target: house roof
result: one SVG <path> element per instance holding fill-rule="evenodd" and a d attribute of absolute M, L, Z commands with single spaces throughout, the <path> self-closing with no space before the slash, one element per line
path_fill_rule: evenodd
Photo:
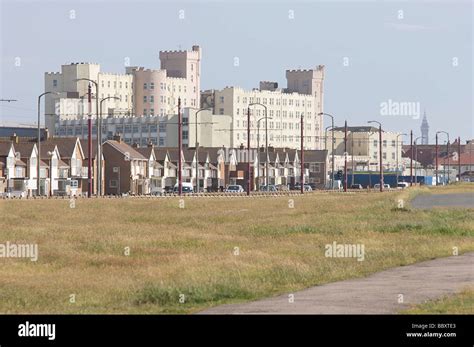
<path fill-rule="evenodd" d="M 7 156 L 9 152 L 12 145 L 12 143 L 10 142 L 0 142 L 0 156 Z"/>
<path fill-rule="evenodd" d="M 307 162 L 326 162 L 327 158 L 328 152 L 327 150 L 304 150 L 304 161 Z M 301 151 L 298 151 L 299 157 L 300 159 L 301 157 Z"/>
<path fill-rule="evenodd" d="M 84 155 L 84 159 L 88 159 L 88 140 L 86 139 L 80 139 L 80 144 Z M 97 147 L 97 140 L 92 140 L 92 158 L 94 158 L 96 157 Z"/>
<path fill-rule="evenodd" d="M 57 146 L 61 158 L 69 159 L 73 156 L 76 143 L 78 139 L 75 137 L 65 137 L 63 138 L 52 138 L 41 142 L 41 148 L 46 147 L 50 150 L 53 150 L 55 145 Z M 41 149 L 42 153 L 44 151 Z"/>
<path fill-rule="evenodd" d="M 120 142 L 113 140 L 109 140 L 104 143 L 108 144 L 115 149 L 125 155 L 128 154 L 128 155 L 131 159 L 144 160 L 148 160 L 142 154 L 138 152 L 131 146 L 122 141 Z"/>
<path fill-rule="evenodd" d="M 34 146 L 35 148 L 35 143 L 27 142 L 19 142 L 21 143 L 17 143 L 14 145 L 16 154 L 17 153 L 20 152 L 20 158 L 28 158 L 31 156 Z"/>
<path fill-rule="evenodd" d="M 25 167 L 27 166 L 25 162 L 20 159 L 16 159 L 15 162 L 15 166 L 25 166 Z"/>
<path fill-rule="evenodd" d="M 134 148 L 135 150 L 141 154 L 146 158 L 149 159 L 154 151 L 154 147 L 150 146 L 148 146 L 144 147 Z M 156 156 L 156 153 L 155 154 Z"/>
<path fill-rule="evenodd" d="M 379 130 L 378 128 L 371 126 L 348 126 L 347 129 L 348 131 L 353 132 L 378 132 Z M 337 131 L 345 131 L 345 127 L 334 127 L 334 130 Z"/>
<path fill-rule="evenodd" d="M 59 160 L 58 163 L 58 167 L 69 167 L 69 165 L 64 162 L 65 161 Z"/>

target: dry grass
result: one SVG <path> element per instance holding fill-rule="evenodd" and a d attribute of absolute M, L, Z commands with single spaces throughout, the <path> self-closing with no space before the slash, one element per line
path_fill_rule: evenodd
<path fill-rule="evenodd" d="M 25 259 L 0 259 L 0 313 L 187 313 L 218 304 L 259 298 L 323 283 L 363 276 L 388 268 L 452 254 L 452 247 L 457 246 L 461 253 L 474 250 L 474 210 L 463 209 L 451 210 L 397 210 L 398 198 L 408 199 L 423 188 L 398 193 L 315 194 L 292 197 L 295 208 L 288 208 L 288 197 L 258 198 L 184 198 L 185 208 L 179 208 L 179 198 L 150 199 L 78 200 L 75 208 L 70 208 L 68 200 L 16 201 L 0 201 L 0 242 L 39 243 L 39 260 L 35 263 Z M 334 241 L 341 243 L 361 243 L 365 245 L 365 261 L 360 262 L 355 259 L 328 258 L 324 257 L 324 245 Z M 69 303 L 70 294 L 76 294 L 76 303 Z M 462 189 L 474 192 L 473 186 L 465 185 Z M 130 247 L 130 256 L 124 255 L 124 247 Z M 185 303 L 179 303 L 180 294 L 185 294 Z M 235 247 L 239 248 L 240 255 L 234 255 Z"/>
<path fill-rule="evenodd" d="M 445 296 L 439 299 L 416 305 L 402 312 L 405 314 L 434 314 L 432 313 L 441 314 L 473 314 L 474 310 L 474 287 L 472 288 L 468 288 L 454 295 Z"/>

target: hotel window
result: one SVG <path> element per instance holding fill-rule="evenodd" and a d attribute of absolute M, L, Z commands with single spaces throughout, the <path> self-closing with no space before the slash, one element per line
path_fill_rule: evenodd
<path fill-rule="evenodd" d="M 392 140 L 392 147 L 395 147 L 396 145 L 396 141 L 394 140 Z"/>
<path fill-rule="evenodd" d="M 179 89 L 179 93 L 181 93 L 181 85 L 177 88 Z"/>
<path fill-rule="evenodd" d="M 143 96 L 143 102 L 146 103 L 147 101 L 147 96 L 145 96 L 147 95 Z"/>
<path fill-rule="evenodd" d="M 154 103 L 154 97 L 152 94 L 150 97 L 150 103 Z"/>
<path fill-rule="evenodd" d="M 147 114 L 147 109 L 143 109 L 143 115 L 146 116 Z"/>
<path fill-rule="evenodd" d="M 128 82 L 125 82 L 125 87 L 127 90 L 128 86 Z"/>
<path fill-rule="evenodd" d="M 114 81 L 114 86 L 115 90 L 117 87 L 117 83 L 118 82 Z"/>
<path fill-rule="evenodd" d="M 138 125 L 133 125 L 132 129 L 133 127 L 133 133 L 138 133 L 139 132 L 139 128 Z M 146 112 L 146 108 L 144 111 Z"/>
<path fill-rule="evenodd" d="M 188 138 L 188 130 L 183 130 L 182 136 L 183 134 L 183 140 L 187 140 Z"/>
<path fill-rule="evenodd" d="M 152 81 L 150 84 L 150 89 L 153 90 L 154 90 L 154 84 Z"/>
<path fill-rule="evenodd" d="M 101 81 L 101 87 L 104 88 L 104 81 Z"/>
<path fill-rule="evenodd" d="M 154 116 L 154 109 L 152 109 L 154 108 L 150 109 L 150 116 Z"/>
<path fill-rule="evenodd" d="M 187 90 L 186 86 L 183 86 L 183 90 L 185 94 L 187 91 Z"/>
<path fill-rule="evenodd" d="M 157 132 L 157 126 L 156 124 L 152 124 L 151 126 L 150 124 L 150 132 L 155 133 Z"/>
<path fill-rule="evenodd" d="M 128 102 L 128 95 L 125 95 L 125 101 Z"/>
<path fill-rule="evenodd" d="M 237 140 L 240 140 L 240 134 L 238 133 L 236 134 Z"/>
<path fill-rule="evenodd" d="M 377 147 L 378 143 L 377 139 L 376 141 L 375 139 L 373 142 L 374 147 Z"/>
<path fill-rule="evenodd" d="M 378 157 L 378 152 L 376 151 L 374 152 L 373 153 L 373 159 L 377 159 Z"/>
<path fill-rule="evenodd" d="M 122 82 L 119 82 L 119 88 L 122 88 Z"/>
<path fill-rule="evenodd" d="M 127 124 L 126 126 L 125 124 L 124 132 L 126 133 L 130 133 L 131 131 L 131 125 Z"/>
<path fill-rule="evenodd" d="M 144 83 L 143 85 L 143 89 L 146 90 L 147 90 L 147 83 Z"/>
<path fill-rule="evenodd" d="M 58 86 L 58 82 L 55 78 L 53 81 L 53 87 L 57 87 Z"/>
<path fill-rule="evenodd" d="M 386 152 L 383 152 L 382 156 L 384 160 L 385 159 L 387 158 Z"/>
<path fill-rule="evenodd" d="M 111 85 L 109 80 L 107 83 L 107 87 L 110 88 Z"/>
<path fill-rule="evenodd" d="M 392 156 L 392 160 L 396 159 L 395 158 L 395 154 L 393 151 Z"/>
<path fill-rule="evenodd" d="M 159 122 L 159 128 L 160 132 L 166 132 L 166 123 L 161 122 L 160 124 Z"/>
<path fill-rule="evenodd" d="M 383 147 L 387 147 L 387 141 L 385 140 L 383 140 Z"/>
<path fill-rule="evenodd" d="M 237 110 L 237 115 L 241 114 L 238 112 L 240 111 L 237 107 L 236 112 Z"/>
<path fill-rule="evenodd" d="M 220 103 L 224 103 L 224 96 L 221 96 L 219 97 Z"/>
<path fill-rule="evenodd" d="M 219 114 L 222 115 L 224 115 L 224 109 L 222 108 L 219 109 Z"/>

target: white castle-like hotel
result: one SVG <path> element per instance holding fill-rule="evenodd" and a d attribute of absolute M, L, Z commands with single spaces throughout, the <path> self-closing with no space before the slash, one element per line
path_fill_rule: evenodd
<path fill-rule="evenodd" d="M 276 82 L 261 81 L 258 89 L 246 90 L 236 87 L 227 87 L 221 90 L 200 91 L 202 49 L 196 45 L 189 51 L 163 51 L 159 53 L 160 69 L 154 70 L 141 67 L 126 66 L 124 74 L 101 73 L 99 63 L 73 63 L 61 66 L 61 72 L 45 73 L 45 90 L 58 93 L 46 95 L 45 112 L 46 127 L 57 136 L 70 136 L 87 137 L 88 102 L 87 97 L 88 81 L 78 79 L 89 79 L 98 83 L 98 93 L 92 84 L 92 99 L 93 138 L 97 137 L 96 119 L 97 114 L 95 97 L 101 100 L 110 97 L 116 97 L 102 102 L 103 139 L 112 138 L 114 134 L 120 133 L 126 143 L 144 146 L 151 143 L 160 146 L 172 147 L 177 145 L 177 100 L 181 97 L 183 116 L 183 145 L 191 147 L 197 142 L 204 147 L 236 147 L 247 143 L 247 108 L 250 103 L 260 103 L 266 106 L 268 114 L 268 144 L 275 147 L 300 148 L 300 117 L 304 114 L 304 146 L 308 149 L 323 149 L 323 120 L 319 114 L 323 109 L 324 65 L 308 70 L 286 70 L 287 88 L 281 89 Z M 251 146 L 263 145 L 265 141 L 264 107 L 251 106 Z M 201 112 L 195 117 L 198 108 L 210 109 Z"/>

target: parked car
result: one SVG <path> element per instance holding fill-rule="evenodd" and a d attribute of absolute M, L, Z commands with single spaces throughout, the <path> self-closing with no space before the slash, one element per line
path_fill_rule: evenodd
<path fill-rule="evenodd" d="M 389 184 L 384 184 L 383 187 L 385 189 L 389 189 L 391 188 Z M 374 184 L 374 189 L 380 189 L 380 184 Z"/>
<path fill-rule="evenodd" d="M 194 187 L 192 183 L 188 182 L 182 182 L 182 193 L 193 193 L 194 191 Z M 176 183 L 173 190 L 174 193 L 178 193 L 179 190 L 178 183 Z"/>
<path fill-rule="evenodd" d="M 397 189 L 404 189 L 408 187 L 409 185 L 409 183 L 407 182 L 398 182 L 397 187 Z"/>
<path fill-rule="evenodd" d="M 261 187 L 260 185 L 260 191 L 265 191 L 276 192 L 277 190 L 275 186 L 276 185 L 270 185 L 267 187 L 266 185 L 262 185 Z"/>
<path fill-rule="evenodd" d="M 304 191 L 313 191 L 313 189 L 310 184 L 305 184 L 304 187 Z M 296 184 L 293 188 L 295 190 L 301 191 L 299 190 L 301 190 L 301 186 L 300 184 Z"/>
<path fill-rule="evenodd" d="M 226 188 L 225 192 L 230 193 L 240 193 L 244 192 L 244 188 L 240 185 L 230 185 Z"/>
<path fill-rule="evenodd" d="M 355 184 L 351 185 L 350 189 L 363 189 L 362 185 L 360 184 Z"/>

